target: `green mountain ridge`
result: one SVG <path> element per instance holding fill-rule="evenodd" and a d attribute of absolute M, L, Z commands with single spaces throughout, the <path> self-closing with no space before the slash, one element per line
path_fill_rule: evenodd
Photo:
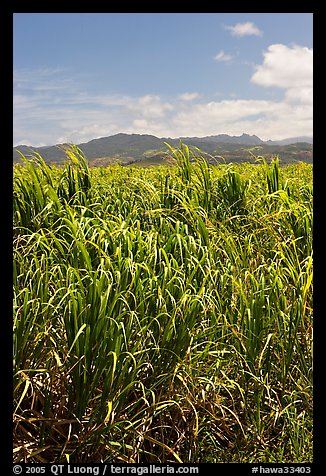
<path fill-rule="evenodd" d="M 313 148 L 312 139 L 306 137 L 290 139 L 286 139 L 282 141 L 263 141 L 255 135 L 242 134 L 241 136 L 231 136 L 223 134 L 201 137 L 159 138 L 153 135 L 145 134 L 133 134 L 119 133 L 111 136 L 94 139 L 84 143 L 77 144 L 89 161 L 91 166 L 106 165 L 117 162 L 123 165 L 134 164 L 143 165 L 158 165 L 165 162 L 166 155 L 168 148 L 165 143 L 169 143 L 172 147 L 178 147 L 181 141 L 192 149 L 199 148 L 207 157 L 209 161 L 214 161 L 214 156 L 222 157 L 228 162 L 254 161 L 256 156 L 263 156 L 267 159 L 278 154 L 281 163 L 287 163 L 302 161 L 311 163 L 313 159 Z M 65 149 L 70 144 L 58 144 L 53 146 L 34 147 L 25 145 L 19 145 L 13 148 L 13 162 L 20 161 L 19 151 L 27 157 L 39 152 L 47 163 L 63 163 L 66 159 Z"/>

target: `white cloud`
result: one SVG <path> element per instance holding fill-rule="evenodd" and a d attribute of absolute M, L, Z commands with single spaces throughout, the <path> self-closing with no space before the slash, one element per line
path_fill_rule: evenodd
<path fill-rule="evenodd" d="M 306 135 L 312 135 L 312 110 L 310 105 L 299 104 L 295 104 L 285 101 L 229 99 L 231 100 L 213 101 L 206 103 L 192 105 L 192 107 L 184 111 L 180 111 L 174 116 L 172 125 L 174 130 L 178 131 L 178 135 L 204 136 L 225 133 L 236 135 L 240 135 L 244 132 L 251 134 L 255 134 L 264 140 L 273 139 L 281 139 L 293 136 Z"/>
<path fill-rule="evenodd" d="M 259 85 L 267 87 L 276 86 L 281 88 L 306 87 L 312 87 L 313 77 L 313 50 L 302 46 L 297 46 L 289 47 L 283 44 L 271 44 L 264 53 L 264 59 L 263 64 L 256 66 L 256 70 L 250 81 Z"/>
<path fill-rule="evenodd" d="M 228 62 L 232 60 L 232 56 L 228 54 L 227 54 L 222 50 L 213 58 L 217 61 L 222 62 Z"/>
<path fill-rule="evenodd" d="M 127 108 L 145 118 L 159 118 L 164 116 L 166 112 L 172 110 L 173 106 L 168 102 L 162 102 L 159 96 L 155 95 L 146 95 L 135 99 L 129 98 L 127 105 L 126 103 Z"/>
<path fill-rule="evenodd" d="M 285 96 L 285 98 L 287 102 L 298 103 L 311 104 L 312 106 L 313 96 L 313 90 L 312 86 L 310 87 L 296 87 L 290 88 L 286 91 Z"/>
<path fill-rule="evenodd" d="M 226 26 L 225 28 L 230 31 L 232 36 L 240 37 L 253 35 L 256 36 L 262 36 L 263 32 L 255 25 L 251 22 L 245 22 L 243 23 L 236 23 L 235 25 L 231 26 Z"/>
<path fill-rule="evenodd" d="M 35 98 L 29 103 L 28 99 L 19 100 L 20 105 L 24 104 L 24 115 L 16 110 L 14 127 L 15 131 L 14 144 L 26 143 L 32 145 L 50 145 L 63 142 L 82 143 L 95 138 L 108 136 L 119 132 L 151 134 L 161 137 L 202 136 L 223 133 L 239 135 L 245 132 L 257 135 L 264 140 L 270 139 L 280 139 L 292 136 L 312 135 L 312 104 L 303 100 L 303 94 L 299 98 L 285 94 L 284 100 L 279 101 L 232 98 L 227 100 L 207 101 L 202 100 L 180 101 L 179 96 L 175 100 L 176 107 L 172 109 L 168 108 L 163 115 L 154 107 L 141 111 L 140 105 L 151 101 L 142 99 L 121 97 L 121 103 L 115 98 L 116 105 L 100 107 L 101 102 L 110 101 L 109 97 L 99 95 L 96 102 L 90 104 L 62 106 L 52 109 L 50 115 L 48 108 L 38 103 L 36 110 Z M 153 103 L 159 106 L 166 101 L 156 99 Z M 291 94 L 298 90 L 291 89 Z"/>
<path fill-rule="evenodd" d="M 313 102 L 313 50 L 308 48 L 296 45 L 291 47 L 281 44 L 272 44 L 264 53 L 264 62 L 260 65 L 256 66 L 256 70 L 251 79 L 251 82 L 264 87 L 277 87 L 285 90 L 284 98 L 284 102 L 289 108 L 293 108 L 298 117 L 298 121 L 307 114 L 312 118 Z"/>
<path fill-rule="evenodd" d="M 200 96 L 199 93 L 195 92 L 191 93 L 188 92 L 181 94 L 177 97 L 182 101 L 191 101 L 198 98 Z"/>

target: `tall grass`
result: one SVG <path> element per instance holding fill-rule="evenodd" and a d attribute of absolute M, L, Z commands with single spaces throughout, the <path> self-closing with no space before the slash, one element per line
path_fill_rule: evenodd
<path fill-rule="evenodd" d="M 304 164 L 281 168 L 277 160 L 268 163 L 211 166 L 201 155 L 181 144 L 181 148 L 169 150 L 177 166 L 141 169 L 116 166 L 89 170 L 86 159 L 76 147 L 70 148 L 68 161 L 63 170 L 47 165 L 39 155 L 14 168 L 14 461 L 41 462 L 254 462 L 307 462 L 312 460 L 312 202 L 311 167 Z"/>

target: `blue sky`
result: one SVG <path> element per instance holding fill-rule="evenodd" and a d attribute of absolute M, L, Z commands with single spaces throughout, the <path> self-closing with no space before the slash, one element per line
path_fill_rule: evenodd
<path fill-rule="evenodd" d="M 264 140 L 306 135 L 312 137 L 312 97 L 313 13 L 71 13 L 15 13 L 13 21 L 14 31 L 13 45 L 14 83 L 14 145 L 23 144 L 37 146 L 68 142 L 79 143 L 120 132 L 150 134 L 160 137 L 202 136 L 226 133 L 231 135 L 256 134 Z"/>

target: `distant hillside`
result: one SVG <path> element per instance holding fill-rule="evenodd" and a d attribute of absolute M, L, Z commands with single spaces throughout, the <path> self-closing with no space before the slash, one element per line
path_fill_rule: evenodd
<path fill-rule="evenodd" d="M 286 139 L 282 141 L 263 141 L 255 135 L 242 134 L 241 136 L 230 136 L 226 134 L 222 134 L 203 137 L 182 137 L 177 139 L 167 138 L 159 138 L 155 136 L 146 134 L 130 134 L 120 133 L 112 136 L 95 139 L 78 145 L 88 159 L 91 166 L 105 165 L 116 162 L 126 165 L 136 163 L 140 165 L 155 164 L 160 164 L 165 156 L 168 149 L 164 142 L 168 143 L 175 147 L 179 146 L 181 140 L 191 148 L 195 147 L 200 149 L 203 153 L 214 156 L 222 156 L 227 161 L 235 162 L 254 161 L 253 155 L 262 155 L 267 159 L 278 154 L 282 163 L 298 161 L 313 162 L 313 147 L 311 138 L 302 138 Z M 69 144 L 59 144 L 54 146 L 40 147 L 35 147 L 20 145 L 13 148 L 13 162 L 19 161 L 20 156 L 18 150 L 28 157 L 35 151 L 40 153 L 47 163 L 60 163 L 67 159 L 64 150 Z"/>
<path fill-rule="evenodd" d="M 265 144 L 278 145 L 288 145 L 296 143 L 306 143 L 313 144 L 313 140 L 311 137 L 305 136 L 298 136 L 300 137 L 289 138 L 281 140 L 275 141 L 266 141 Z"/>

